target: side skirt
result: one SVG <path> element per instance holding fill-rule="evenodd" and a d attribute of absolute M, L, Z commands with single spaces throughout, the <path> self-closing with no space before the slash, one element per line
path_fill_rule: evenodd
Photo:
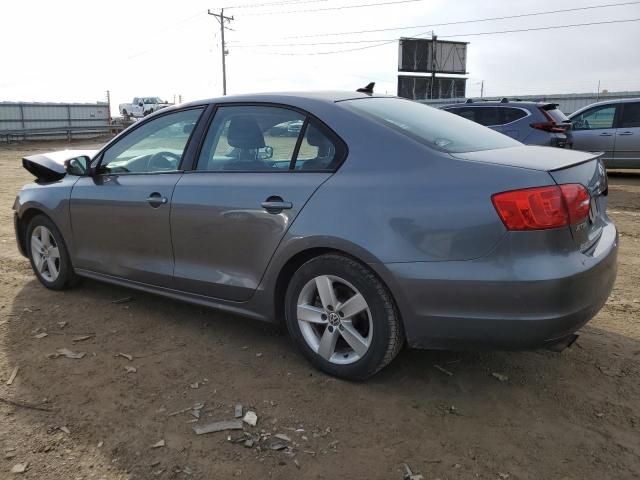
<path fill-rule="evenodd" d="M 262 321 L 271 322 L 273 321 L 266 316 L 256 312 L 246 307 L 239 303 L 235 304 L 218 299 L 157 286 L 90 271 L 76 268 L 75 273 L 80 276 L 116 285 L 134 289 L 178 300 L 197 305 L 203 306 Z"/>

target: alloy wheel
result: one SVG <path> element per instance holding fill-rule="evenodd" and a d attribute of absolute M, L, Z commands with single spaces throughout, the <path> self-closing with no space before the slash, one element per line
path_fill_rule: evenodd
<path fill-rule="evenodd" d="M 322 358 L 333 364 L 350 364 L 362 359 L 369 349 L 373 335 L 373 324 L 370 309 L 363 295 L 350 283 L 339 277 L 331 275 L 320 275 L 307 282 L 299 294 L 297 305 L 297 320 L 302 335 L 309 347 Z"/>
<path fill-rule="evenodd" d="M 50 230 L 40 225 L 33 229 L 31 237 L 31 254 L 35 268 L 40 275 L 48 282 L 54 282 L 58 277 L 60 273 L 60 252 L 57 244 Z"/>

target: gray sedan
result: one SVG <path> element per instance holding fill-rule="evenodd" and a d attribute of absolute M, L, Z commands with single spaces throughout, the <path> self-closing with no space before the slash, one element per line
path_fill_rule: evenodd
<path fill-rule="evenodd" d="M 97 152 L 61 152 L 24 158 L 23 165 L 38 178 L 20 191 L 14 205 L 17 242 L 43 286 L 58 290 L 73 286 L 83 276 L 272 322 L 284 322 L 301 353 L 322 371 L 347 379 L 366 379 L 389 363 L 405 345 L 424 348 L 526 348 L 568 344 L 577 330 L 598 312 L 608 297 L 616 276 L 617 232 L 607 214 L 607 176 L 598 155 L 552 148 L 525 146 L 511 138 L 453 114 L 399 98 L 339 92 L 307 94 L 270 94 L 228 97 L 167 108 L 133 125 Z M 275 125 L 301 121 L 297 136 L 277 136 L 269 133 Z"/>
<path fill-rule="evenodd" d="M 595 152 L 603 152 L 603 161 L 608 168 L 635 169 L 640 168 L 640 98 L 603 101 L 586 106 L 570 115 L 573 129 L 573 136 L 572 140 L 574 149 Z"/>

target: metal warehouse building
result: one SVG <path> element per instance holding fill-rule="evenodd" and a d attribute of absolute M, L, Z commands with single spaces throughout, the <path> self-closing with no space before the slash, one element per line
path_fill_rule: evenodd
<path fill-rule="evenodd" d="M 37 138 L 47 139 L 65 137 L 70 139 L 75 138 L 93 136 L 109 131 L 110 123 L 109 105 L 105 102 L 93 103 L 38 103 L 16 102 L 0 102 L 0 141 L 22 140 Z"/>

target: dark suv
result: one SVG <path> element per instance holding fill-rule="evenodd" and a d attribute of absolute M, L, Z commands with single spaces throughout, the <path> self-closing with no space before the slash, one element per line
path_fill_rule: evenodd
<path fill-rule="evenodd" d="M 571 147 L 571 122 L 555 103 L 512 101 L 505 98 L 498 101 L 475 101 L 469 100 L 465 103 L 446 105 L 438 107 L 500 132 L 526 144 L 560 147 Z"/>

